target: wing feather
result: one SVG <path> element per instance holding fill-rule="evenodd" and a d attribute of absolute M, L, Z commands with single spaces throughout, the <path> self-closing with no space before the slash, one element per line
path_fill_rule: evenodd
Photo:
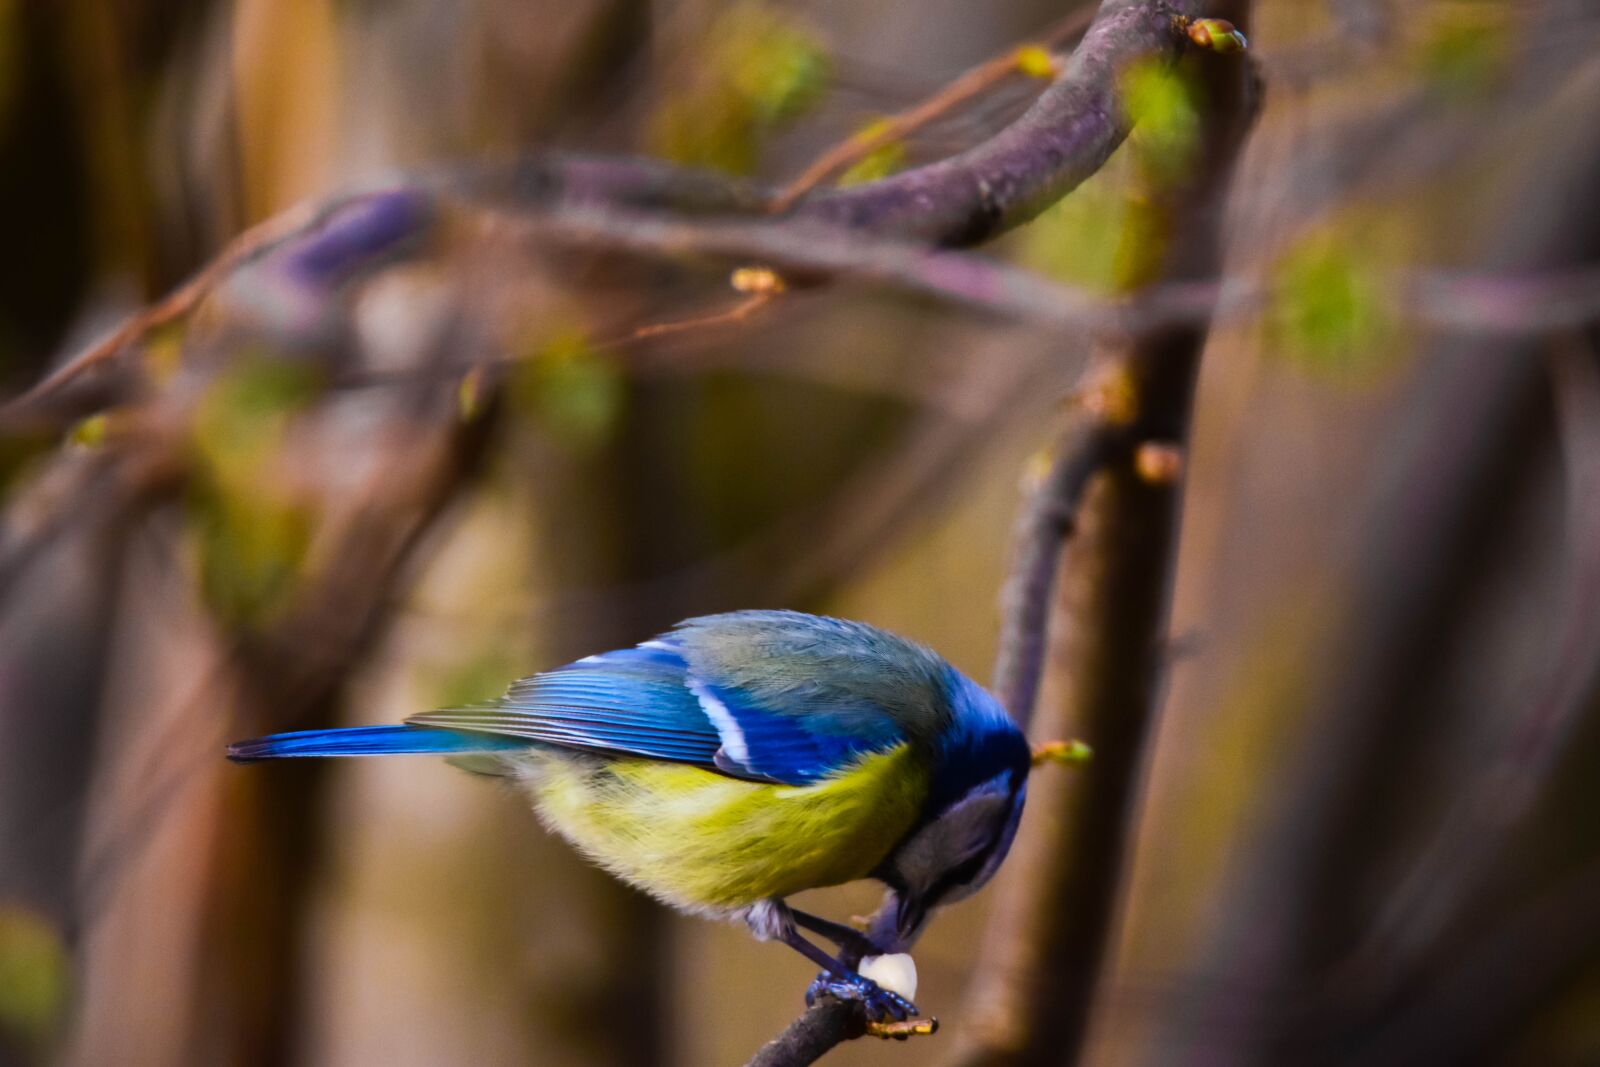
<path fill-rule="evenodd" d="M 907 739 L 889 714 L 869 703 L 807 700 L 787 708 L 770 692 L 753 692 L 699 667 L 676 633 L 636 647 L 589 657 L 556 670 L 517 681 L 499 701 L 490 704 L 443 709 L 413 716 L 406 723 L 523 739 L 568 748 L 690 764 L 735 777 L 796 785 L 810 784 L 839 771 L 868 753 L 889 750 Z"/>

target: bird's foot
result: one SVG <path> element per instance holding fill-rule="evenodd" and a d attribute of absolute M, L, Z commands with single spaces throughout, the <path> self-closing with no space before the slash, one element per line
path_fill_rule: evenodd
<path fill-rule="evenodd" d="M 873 981 L 854 973 L 844 978 L 824 971 L 814 979 L 806 991 L 806 1004 L 811 1006 L 819 996 L 828 995 L 838 999 L 861 1002 L 869 1022 L 880 1023 L 889 1020 L 901 1022 L 919 1014 L 917 1006 L 903 996 L 883 988 Z"/>

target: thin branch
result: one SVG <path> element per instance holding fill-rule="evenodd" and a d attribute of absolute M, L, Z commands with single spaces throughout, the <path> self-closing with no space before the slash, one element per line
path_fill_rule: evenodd
<path fill-rule="evenodd" d="M 1600 267 L 1588 266 L 1568 270 L 1493 274 L 1433 271 L 1418 272 L 1406 279 L 1407 300 L 1403 310 L 1422 323 L 1461 332 L 1510 335 L 1545 334 L 1577 329 L 1600 320 Z"/>
<path fill-rule="evenodd" d="M 726 310 L 688 318 L 648 324 L 632 330 L 628 335 L 613 342 L 600 342 L 596 347 L 600 349 L 685 333 L 740 324 L 746 321 L 773 298 L 773 293 L 757 293 L 745 298 Z"/>
<path fill-rule="evenodd" d="M 1041 35 L 1037 44 L 1014 46 L 968 70 L 922 101 L 840 141 L 820 155 L 795 178 L 773 196 L 771 210 L 776 213 L 787 211 L 806 194 L 833 174 L 858 162 L 880 147 L 904 139 L 937 118 L 1013 76 L 1025 73 L 1022 58 L 1025 49 L 1055 49 L 1069 43 L 1083 33 L 1094 14 L 1093 7 L 1085 6 L 1057 23 Z"/>
<path fill-rule="evenodd" d="M 781 224 L 749 220 L 707 221 L 681 220 L 616 209 L 576 210 L 504 222 L 544 241 L 568 241 L 663 255 L 702 254 L 738 261 L 758 261 L 803 279 L 850 277 L 936 297 L 979 311 L 1080 330 L 1137 333 L 1206 320 L 1221 302 L 1223 313 L 1232 313 L 1256 299 L 1245 287 L 1222 287 L 1210 282 L 1173 283 L 1123 297 L 1106 296 L 1056 282 L 1036 273 L 976 254 L 937 249 L 803 220 Z"/>
<path fill-rule="evenodd" d="M 788 217 L 800 216 L 941 245 L 974 245 L 1027 221 L 1096 172 L 1129 132 L 1131 122 L 1120 100 L 1119 79 L 1128 65 L 1140 59 L 1176 55 L 1181 39 L 1174 29 L 1174 17 L 1195 15 L 1206 5 L 1199 0 L 1105 0 L 1059 76 L 1023 115 L 992 138 L 959 155 L 874 182 L 821 194 L 799 203 Z"/>
<path fill-rule="evenodd" d="M 1014 538 L 1013 561 L 1001 596 L 1002 628 L 991 690 L 1025 730 L 1033 717 L 1045 656 L 1048 616 L 1059 569 L 1062 546 L 1073 530 L 1079 506 L 1092 476 L 1126 449 L 1126 438 L 1120 427 L 1107 420 L 1096 406 L 1078 403 L 1057 443 L 1051 468 L 1030 493 L 1019 516 Z"/>
<path fill-rule="evenodd" d="M 271 258 L 280 275 L 260 279 L 284 283 L 296 329 L 315 310 L 362 273 L 427 244 L 441 203 L 452 201 L 524 214 L 531 210 L 577 214 L 602 208 L 703 217 L 762 216 L 769 197 L 747 184 L 659 163 L 544 153 L 512 162 L 457 165 L 388 183 L 383 188 L 333 200 L 321 208 L 302 207 L 269 221 L 242 239 L 165 302 L 136 317 L 5 409 L 8 420 L 18 421 L 94 367 L 105 367 L 157 324 L 189 311 L 244 264 Z M 941 245 L 972 245 L 1026 221 L 1095 172 L 1128 133 L 1129 121 L 1119 102 L 1117 81 L 1122 67 L 1142 57 L 1175 55 L 1180 43 L 1172 17 L 1194 13 L 1201 0 L 1104 0 L 1083 40 L 1059 76 L 1026 113 L 992 138 L 960 155 L 878 181 L 807 199 L 784 217 Z"/>
<path fill-rule="evenodd" d="M 7 408 L 25 408 L 50 395 L 114 359 L 127 346 L 140 340 L 153 330 L 188 315 L 214 287 L 248 257 L 281 240 L 304 231 L 313 220 L 314 206 L 302 203 L 241 232 L 207 265 L 162 300 L 136 313 L 105 337 L 81 351 L 9 404 Z"/>

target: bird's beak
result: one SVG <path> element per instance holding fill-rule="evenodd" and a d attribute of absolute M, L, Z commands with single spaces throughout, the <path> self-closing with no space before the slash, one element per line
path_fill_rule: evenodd
<path fill-rule="evenodd" d="M 900 945 L 908 947 L 913 943 L 926 918 L 926 911 L 920 901 L 911 896 L 901 896 L 897 901 L 896 928 Z"/>

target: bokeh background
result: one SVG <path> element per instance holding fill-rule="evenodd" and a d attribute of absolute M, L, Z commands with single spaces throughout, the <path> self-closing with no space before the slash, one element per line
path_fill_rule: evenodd
<path fill-rule="evenodd" d="M 149 340 L 140 359 L 163 397 L 0 442 L 0 1064 L 706 1064 L 739 1062 L 794 1017 L 812 969 L 790 951 L 664 910 L 582 864 L 508 790 L 425 759 L 236 768 L 221 761 L 224 742 L 270 729 L 374 722 L 497 693 L 514 677 L 651 635 L 681 617 L 742 606 L 793 607 L 860 618 L 929 642 L 978 679 L 990 676 L 1014 521 L 1087 364 L 1110 343 L 845 283 L 802 293 L 748 319 L 629 339 L 640 326 L 716 314 L 738 302 L 717 263 L 566 247 L 533 253 L 455 234 L 360 284 L 330 335 L 363 356 L 356 378 L 330 387 L 307 352 L 230 330 L 292 314 L 247 276 Z M 1215 225 L 1215 262 L 1258 294 L 1215 323 L 1201 365 L 1175 570 L 1125 875 L 1084 1059 L 1098 1063 L 1600 1063 L 1600 748 L 1595 685 L 1600 653 L 1600 289 L 1592 265 L 1600 248 L 1600 12 L 1582 0 L 1268 0 L 1241 7 L 1261 78 L 1256 125 L 1229 183 L 1210 199 L 1181 198 L 1204 153 L 1205 71 L 1152 69 L 1129 77 L 1138 133 L 1093 180 L 986 252 L 1107 295 L 1157 279 L 1188 211 Z M 829 146 L 1075 11 L 1043 0 L 0 0 L 0 387 L 8 397 L 206 264 L 240 231 L 302 203 L 423 165 L 545 148 L 640 154 L 780 183 Z M 946 1058 L 996 1007 L 966 994 L 995 936 L 986 913 L 1027 872 L 1007 871 L 997 888 L 941 915 L 918 950 L 923 1004 L 947 1032 L 909 1047 L 856 1041 L 831 1055 L 840 1065 Z M 860 163 L 841 180 L 862 181 L 972 146 L 1022 111 L 1043 83 L 1020 75 Z M 1093 762 L 1036 795 L 1024 833 L 1049 838 Z M 1041 718 L 1095 745 L 1094 715 L 1049 679 Z M 852 885 L 805 905 L 839 917 L 871 911 L 875 889 Z M 500 360 L 492 386 L 447 358 Z"/>

